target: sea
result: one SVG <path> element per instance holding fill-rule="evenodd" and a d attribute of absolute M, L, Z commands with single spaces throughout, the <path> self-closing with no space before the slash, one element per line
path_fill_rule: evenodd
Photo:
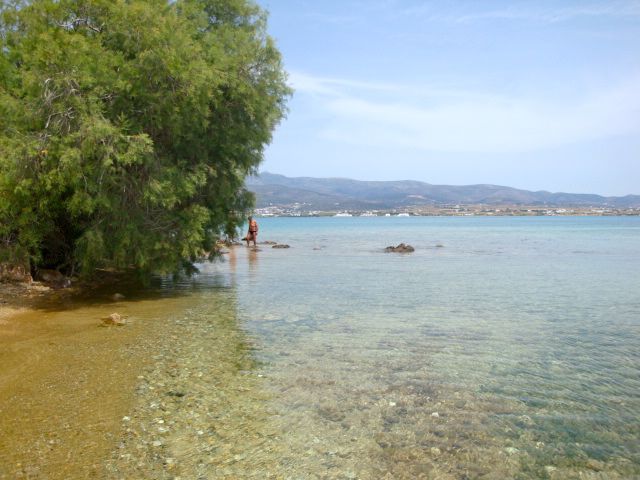
<path fill-rule="evenodd" d="M 272 433 L 265 449 L 255 448 L 242 461 L 271 455 L 273 475 L 300 478 L 640 478 L 640 217 L 567 217 L 379 217 L 261 218 L 259 240 L 289 244 L 289 249 L 233 247 L 220 262 L 201 266 L 201 284 L 219 286 L 235 300 L 234 324 L 246 337 L 261 391 L 267 395 L 263 411 Z M 413 254 L 386 253 L 383 248 L 403 242 L 415 247 Z"/>
<path fill-rule="evenodd" d="M 259 218 L 258 248 L 239 245 L 224 248 L 219 260 L 197 264 L 200 272 L 191 277 L 160 277 L 139 291 L 116 285 L 123 298 L 94 292 L 91 300 L 41 311 L 29 322 L 49 332 L 35 352 L 54 367 L 51 382 L 38 379 L 34 396 L 27 372 L 6 407 L 30 418 L 21 423 L 5 418 L 11 429 L 0 443 L 0 478 L 53 478 L 258 479 L 495 479 L 640 479 L 640 217 L 556 217 L 387 217 Z M 115 311 L 127 318 L 126 327 L 98 328 L 99 318 Z M 415 247 L 413 253 L 387 253 L 384 248 L 402 243 Z M 120 430 L 108 427 L 113 411 L 122 416 Z M 105 471 L 96 456 L 113 449 Z M 32 440 L 27 439 L 26 425 L 33 425 Z M 67 451 L 74 441 L 86 447 Z M 86 420 L 101 412 L 104 420 Z M 276 249 L 267 241 L 290 246 Z M 68 354 L 56 361 L 62 348 Z"/>

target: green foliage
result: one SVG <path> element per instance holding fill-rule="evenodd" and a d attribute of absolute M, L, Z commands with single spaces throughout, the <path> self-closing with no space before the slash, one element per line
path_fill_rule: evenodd
<path fill-rule="evenodd" d="M 142 271 L 168 272 L 209 252 L 220 234 L 234 232 L 254 199 L 243 187 L 245 177 L 256 170 L 276 124 L 283 118 L 289 91 L 278 51 L 266 31 L 266 14 L 247 0 L 37 0 L 2 4 L 0 16 L 0 250 L 9 255 L 51 267 L 91 272 L 96 268 L 136 268 Z"/>

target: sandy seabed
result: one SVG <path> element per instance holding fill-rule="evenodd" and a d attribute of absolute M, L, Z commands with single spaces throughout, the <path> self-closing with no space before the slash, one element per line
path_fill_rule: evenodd
<path fill-rule="evenodd" d="M 28 290 L 3 289 L 0 321 L 0 479 L 58 479 L 81 478 L 135 479 L 236 479 L 240 478 L 309 479 L 496 479 L 501 478 L 600 479 L 634 478 L 634 467 L 581 460 L 546 466 L 543 459 L 554 457 L 549 447 L 532 437 L 510 446 L 499 440 L 487 426 L 492 416 L 528 420 L 517 403 L 494 402 L 440 381 L 427 356 L 421 357 L 418 347 L 410 362 L 389 353 L 398 350 L 391 339 L 381 340 L 380 351 L 362 356 L 369 368 L 348 359 L 341 349 L 353 348 L 346 332 L 332 332 L 331 348 L 310 351 L 289 349 L 283 339 L 278 370 L 256 363 L 256 342 L 240 326 L 233 295 L 226 291 L 210 291 L 201 297 L 179 294 L 111 301 L 108 294 L 78 301 L 42 289 Z M 103 327 L 100 320 L 114 311 L 127 317 L 125 327 Z M 530 452 L 519 447 L 524 441 L 531 446 Z"/>

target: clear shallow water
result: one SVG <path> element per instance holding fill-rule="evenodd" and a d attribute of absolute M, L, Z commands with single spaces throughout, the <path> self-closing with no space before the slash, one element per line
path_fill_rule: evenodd
<path fill-rule="evenodd" d="M 292 463 L 306 457 L 326 456 L 327 462 L 309 461 L 311 471 L 360 476 L 389 474 L 409 478 L 419 475 L 459 478 L 496 474 L 527 478 L 605 475 L 614 478 L 640 474 L 640 219 L 634 218 L 339 218 L 261 219 L 261 237 L 291 244 L 290 250 L 273 250 L 267 246 L 250 255 L 238 248 L 235 261 L 205 268 L 229 276 L 236 290 L 240 323 L 254 341 L 282 429 L 287 431 Z M 383 247 L 402 242 L 413 244 L 417 252 L 407 255 L 381 253 Z M 320 446 L 311 456 L 307 447 Z"/>
<path fill-rule="evenodd" d="M 292 245 L 289 250 L 232 248 L 219 263 L 202 265 L 200 275 L 175 282 L 165 279 L 147 290 L 117 285 L 126 300 L 110 301 L 113 291 L 99 292 L 32 315 L 29 324 L 38 328 L 34 358 L 24 343 L 9 341 L 4 365 L 32 359 L 25 388 L 43 382 L 37 365 L 62 365 L 64 374 L 33 395 L 26 391 L 23 398 L 40 400 L 30 409 L 22 407 L 14 387 L 0 390 L 0 423 L 14 429 L 0 437 L 0 478 L 81 478 L 90 470 L 99 478 L 208 478 L 514 479 L 624 479 L 640 477 L 640 232 L 640 218 L 437 218 L 261 218 L 261 240 L 275 240 Z M 81 395 L 123 412 L 122 422 L 97 436 L 90 421 L 93 405 Z M 92 454 L 79 456 L 73 440 L 78 427 L 103 451 L 116 444 L 112 457 L 106 464 Z M 100 329 L 98 320 L 114 310 L 129 317 L 130 325 L 123 329 Z M 417 251 L 407 255 L 382 253 L 383 247 L 402 242 L 413 244 Z M 13 420 L 20 414 L 33 420 L 31 434 Z M 111 387 L 98 395 L 82 378 Z M 58 427 L 42 420 L 59 417 L 69 424 Z M 56 345 L 64 345 L 69 354 L 61 356 Z M 84 358 L 90 350 L 95 369 Z M 50 450 L 60 464 L 42 454 Z M 118 371 L 130 379 L 118 381 Z M 129 388 L 136 377 L 135 395 Z"/>

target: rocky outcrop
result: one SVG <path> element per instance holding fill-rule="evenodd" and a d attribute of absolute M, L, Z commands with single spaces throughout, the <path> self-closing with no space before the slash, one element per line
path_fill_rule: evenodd
<path fill-rule="evenodd" d="M 11 282 L 31 284 L 33 280 L 30 274 L 26 271 L 24 267 L 15 265 L 5 264 L 0 264 L 0 282 Z"/>
<path fill-rule="evenodd" d="M 392 252 L 399 253 L 410 253 L 415 251 L 414 247 L 410 245 L 402 243 L 400 243 L 400 244 L 394 247 L 395 246 L 390 246 L 386 247 L 384 251 L 388 253 Z"/>
<path fill-rule="evenodd" d="M 287 244 L 276 244 L 272 246 L 272 248 L 281 249 L 286 249 L 291 247 Z"/>

